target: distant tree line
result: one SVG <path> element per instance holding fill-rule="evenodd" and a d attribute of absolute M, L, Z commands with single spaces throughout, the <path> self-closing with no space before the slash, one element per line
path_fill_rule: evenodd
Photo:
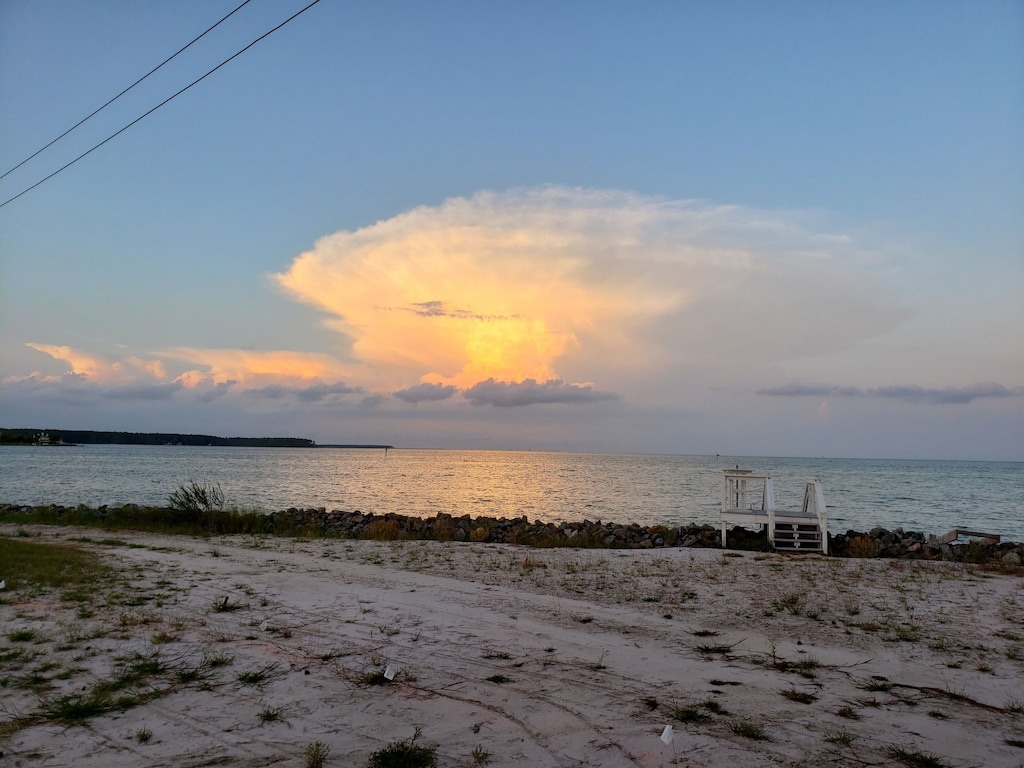
<path fill-rule="evenodd" d="M 169 433 L 143 433 L 53 429 L 14 429 L 0 428 L 0 443 L 11 444 L 35 444 L 42 433 L 48 434 L 51 442 L 63 441 L 64 443 L 87 444 L 160 445 L 255 447 L 315 447 L 315 442 L 310 439 L 270 437 L 253 438 Z"/>

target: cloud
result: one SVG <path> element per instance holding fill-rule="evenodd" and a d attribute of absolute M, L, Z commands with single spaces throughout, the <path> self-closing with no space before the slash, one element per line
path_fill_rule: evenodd
<path fill-rule="evenodd" d="M 507 407 L 547 403 L 589 403 L 619 399 L 614 393 L 596 391 L 590 384 L 566 384 L 561 380 L 550 380 L 540 383 L 532 379 L 527 379 L 521 382 L 506 382 L 489 379 L 478 383 L 462 392 L 463 396 L 475 405 L 488 405 Z"/>
<path fill-rule="evenodd" d="M 880 387 L 869 391 L 870 396 L 936 404 L 967 404 L 976 399 L 1015 397 L 1019 394 L 996 382 L 986 382 L 963 387 L 931 388 L 916 386 L 892 386 Z"/>
<path fill-rule="evenodd" d="M 352 369 L 330 354 L 281 350 L 253 350 L 210 348 L 178 347 L 163 351 L 161 356 L 187 366 L 198 366 L 182 373 L 179 377 L 190 387 L 206 379 L 214 383 L 234 382 L 242 388 L 259 388 L 275 384 L 297 387 L 311 386 L 326 380 L 335 381 L 347 379 Z"/>
<path fill-rule="evenodd" d="M 451 199 L 438 206 L 423 206 L 360 229 L 341 231 L 323 238 L 273 278 L 290 297 L 326 312 L 326 325 L 343 335 L 360 374 L 345 377 L 376 391 L 393 391 L 409 379 L 466 389 L 489 379 L 501 381 L 597 380 L 604 388 L 633 393 L 658 381 L 664 402 L 675 397 L 672 382 L 699 369 L 719 371 L 723 380 L 750 373 L 755 363 L 834 353 L 895 328 L 906 316 L 870 276 L 885 258 L 862 250 L 848 236 L 816 231 L 802 215 L 687 200 L 665 200 L 626 192 L 544 187 Z"/>
<path fill-rule="evenodd" d="M 1018 389 L 1013 390 L 994 382 L 985 382 L 963 387 L 931 388 L 913 385 L 907 386 L 886 386 L 864 389 L 849 386 L 827 385 L 814 385 L 795 383 L 758 390 L 757 394 L 772 396 L 792 397 L 813 396 L 871 397 L 900 400 L 917 403 L 940 404 L 968 404 L 976 399 L 1016 397 L 1023 393 Z"/>
<path fill-rule="evenodd" d="M 168 400 L 185 387 L 179 380 L 173 382 L 148 384 L 142 383 L 105 388 L 98 390 L 101 396 L 108 399 L 123 400 Z"/>
<path fill-rule="evenodd" d="M 394 397 L 409 403 L 416 403 L 426 401 L 438 401 L 447 399 L 456 394 L 457 388 L 453 385 L 448 385 L 424 383 L 391 393 Z"/>
<path fill-rule="evenodd" d="M 335 395 L 345 395 L 362 392 L 359 388 L 352 387 L 340 382 L 331 384 L 319 383 L 309 386 L 303 387 L 279 385 L 271 385 L 246 390 L 246 394 L 274 399 L 294 398 L 307 403 L 321 402 Z"/>

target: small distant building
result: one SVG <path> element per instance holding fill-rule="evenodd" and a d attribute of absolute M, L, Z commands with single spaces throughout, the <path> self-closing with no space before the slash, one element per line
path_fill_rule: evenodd
<path fill-rule="evenodd" d="M 38 436 L 36 441 L 37 445 L 51 445 L 51 439 L 47 432 L 41 432 Z"/>

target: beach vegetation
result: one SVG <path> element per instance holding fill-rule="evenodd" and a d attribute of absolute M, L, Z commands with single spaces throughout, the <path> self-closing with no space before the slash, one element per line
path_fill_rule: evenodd
<path fill-rule="evenodd" d="M 939 756 L 932 753 L 917 751 L 911 751 L 897 745 L 890 745 L 887 751 L 890 758 L 911 768 L 950 768 L 952 765 Z"/>
<path fill-rule="evenodd" d="M 698 703 L 692 703 L 688 704 L 675 706 L 671 713 L 674 720 L 684 723 L 691 724 L 696 724 L 705 722 L 710 720 L 710 716 L 703 706 Z"/>
<path fill-rule="evenodd" d="M 871 692 L 890 692 L 893 687 L 893 683 L 884 677 L 878 676 L 873 676 L 860 686 L 863 690 Z"/>
<path fill-rule="evenodd" d="M 88 602 L 96 593 L 97 588 L 113 582 L 116 572 L 98 554 L 77 548 L 51 543 L 12 538 L 0 537 L 0 562 L 4 562 L 6 590 L 14 591 L 26 589 L 36 592 L 51 590 L 62 590 L 61 598 L 78 602 Z"/>
<path fill-rule="evenodd" d="M 190 480 L 181 484 L 168 496 L 168 503 L 171 509 L 188 514 L 217 512 L 222 511 L 225 505 L 225 497 L 219 484 L 203 481 Z"/>
<path fill-rule="evenodd" d="M 806 592 L 795 591 L 782 595 L 772 602 L 772 607 L 778 612 L 787 610 L 794 615 L 800 615 L 804 612 L 806 605 Z"/>
<path fill-rule="evenodd" d="M 326 760 L 330 752 L 330 747 L 326 744 L 318 740 L 307 745 L 304 755 L 305 759 L 305 768 L 323 768 Z"/>
<path fill-rule="evenodd" d="M 145 727 L 143 727 L 136 732 L 136 739 L 138 743 L 143 744 L 148 743 L 151 739 L 153 734 L 151 730 Z"/>
<path fill-rule="evenodd" d="M 436 748 L 422 746 L 415 743 L 422 735 L 422 729 L 416 726 L 414 734 L 411 738 L 391 743 L 379 750 L 372 753 L 367 768 L 436 768 L 437 764 L 436 753 Z"/>
<path fill-rule="evenodd" d="M 245 670 L 238 673 L 236 678 L 239 683 L 256 687 L 262 687 L 271 679 L 279 674 L 278 670 L 278 666 L 276 662 L 271 662 L 257 669 L 251 670 Z"/>
<path fill-rule="evenodd" d="M 880 553 L 880 548 L 876 542 L 869 536 L 864 535 L 855 537 L 849 542 L 846 552 L 847 556 L 853 558 L 876 558 Z"/>
<path fill-rule="evenodd" d="M 849 746 L 854 742 L 855 738 L 850 732 L 842 728 L 836 731 L 827 732 L 824 737 L 827 742 L 844 746 Z"/>
<path fill-rule="evenodd" d="M 12 642 L 31 642 L 37 639 L 39 636 L 37 631 L 33 629 L 17 629 L 6 634 L 7 639 Z"/>
<path fill-rule="evenodd" d="M 769 736 L 763 726 L 752 721 L 742 720 L 734 721 L 729 724 L 730 731 L 746 738 L 754 740 L 762 740 L 766 741 L 770 740 Z"/>
<path fill-rule="evenodd" d="M 811 692 L 801 690 L 793 688 L 790 688 L 780 691 L 780 695 L 794 702 L 806 704 L 810 704 L 817 700 L 817 695 Z"/>
<path fill-rule="evenodd" d="M 471 757 L 473 760 L 475 765 L 482 766 L 487 764 L 490 760 L 490 753 L 481 746 L 476 746 L 471 753 Z"/>
<path fill-rule="evenodd" d="M 258 714 L 259 720 L 263 723 L 275 722 L 281 720 L 282 714 L 282 710 L 279 708 L 276 709 L 268 707 L 264 707 Z"/>

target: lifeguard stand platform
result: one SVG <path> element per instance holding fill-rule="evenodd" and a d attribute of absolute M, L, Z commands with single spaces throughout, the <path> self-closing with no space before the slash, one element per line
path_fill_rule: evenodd
<path fill-rule="evenodd" d="M 768 540 L 777 552 L 828 553 L 827 512 L 822 488 L 818 479 L 809 479 L 806 484 L 801 511 L 784 511 L 776 509 L 773 482 L 770 476 L 738 468 L 724 470 L 721 518 L 722 546 L 727 546 L 727 527 L 729 523 L 767 526 Z"/>

